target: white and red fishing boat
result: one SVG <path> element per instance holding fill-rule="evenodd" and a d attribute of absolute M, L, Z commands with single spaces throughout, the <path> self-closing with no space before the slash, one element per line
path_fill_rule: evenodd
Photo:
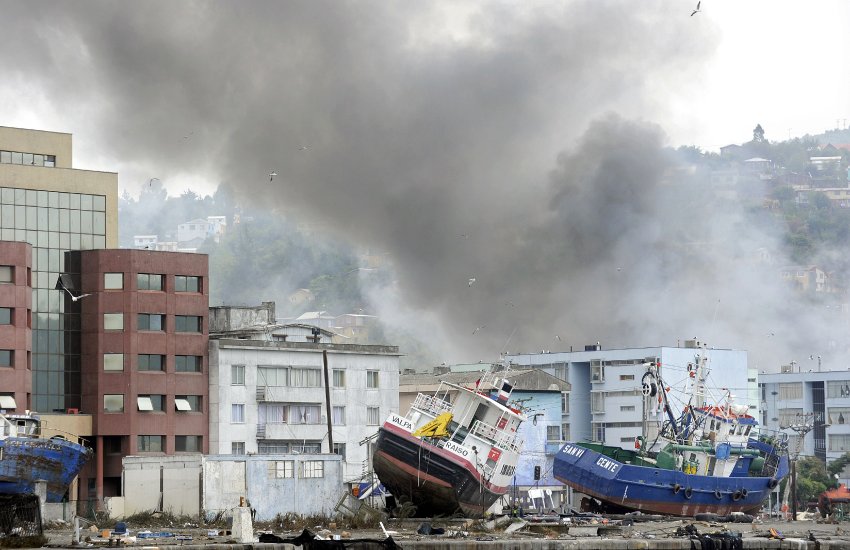
<path fill-rule="evenodd" d="M 516 469 L 522 443 L 517 436 L 518 428 L 525 419 L 523 413 L 509 402 L 513 387 L 509 380 L 509 372 L 487 372 L 471 388 L 443 381 L 434 395 L 419 393 L 406 415 L 391 414 L 379 429 L 373 459 L 374 470 L 380 480 L 398 501 L 413 503 L 417 517 L 449 516 L 457 513 L 469 517 L 481 517 L 496 500 L 507 492 Z"/>

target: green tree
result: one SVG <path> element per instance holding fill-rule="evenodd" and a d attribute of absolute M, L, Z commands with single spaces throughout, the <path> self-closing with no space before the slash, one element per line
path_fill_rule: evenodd
<path fill-rule="evenodd" d="M 797 502 L 802 506 L 811 501 L 816 501 L 819 495 L 826 490 L 833 486 L 833 479 L 823 462 L 819 458 L 808 456 L 797 459 L 796 470 Z"/>
<path fill-rule="evenodd" d="M 753 142 L 760 143 L 765 142 L 765 133 L 763 129 L 759 123 L 753 130 Z"/>

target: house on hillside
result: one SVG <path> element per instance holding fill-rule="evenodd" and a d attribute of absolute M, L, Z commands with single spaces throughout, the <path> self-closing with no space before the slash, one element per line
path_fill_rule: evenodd
<path fill-rule="evenodd" d="M 831 292 L 831 290 L 827 273 L 815 265 L 809 265 L 807 266 L 787 266 L 780 269 L 780 276 L 783 282 L 784 282 L 796 290 L 806 293 L 824 293 Z"/>

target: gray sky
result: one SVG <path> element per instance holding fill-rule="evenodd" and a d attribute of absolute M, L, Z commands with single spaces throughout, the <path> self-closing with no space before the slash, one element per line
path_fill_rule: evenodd
<path fill-rule="evenodd" d="M 848 113 L 847 50 L 839 32 L 823 32 L 850 18 L 845 3 L 823 2 L 803 11 L 796 2 L 703 0 L 702 12 L 691 18 L 692 3 L 681 0 L 529 2 L 235 2 L 14 2 L 0 0 L 0 72 L 0 124 L 74 133 L 76 167 L 118 171 L 120 186 L 134 194 L 149 178 L 159 177 L 174 194 L 188 188 L 207 192 L 223 180 L 241 189 L 243 201 L 274 206 L 287 216 L 326 224 L 353 242 L 390 252 L 399 274 L 397 291 L 379 296 L 384 316 L 420 324 L 451 361 L 493 359 L 501 351 L 556 349 L 600 340 L 611 346 L 668 344 L 697 335 L 718 346 L 751 350 L 750 364 L 769 370 L 810 353 L 820 316 L 800 313 L 794 298 L 747 267 L 756 248 L 777 249 L 776 234 L 741 224 L 736 204 L 714 210 L 697 196 L 670 187 L 676 170 L 664 147 L 691 143 L 708 149 L 749 140 L 757 122 L 772 140 L 831 128 Z M 812 96 L 812 75 L 816 75 L 818 99 Z"/>

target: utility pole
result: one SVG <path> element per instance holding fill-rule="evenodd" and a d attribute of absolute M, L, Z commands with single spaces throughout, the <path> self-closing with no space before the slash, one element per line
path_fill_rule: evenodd
<path fill-rule="evenodd" d="M 791 481 L 791 506 L 792 520 L 796 520 L 797 510 L 796 471 L 796 463 L 803 446 L 804 439 L 808 432 L 813 429 L 814 417 L 814 413 L 796 414 L 795 422 L 786 428 L 793 430 L 798 435 L 798 439 L 794 454 L 791 460 Z"/>

